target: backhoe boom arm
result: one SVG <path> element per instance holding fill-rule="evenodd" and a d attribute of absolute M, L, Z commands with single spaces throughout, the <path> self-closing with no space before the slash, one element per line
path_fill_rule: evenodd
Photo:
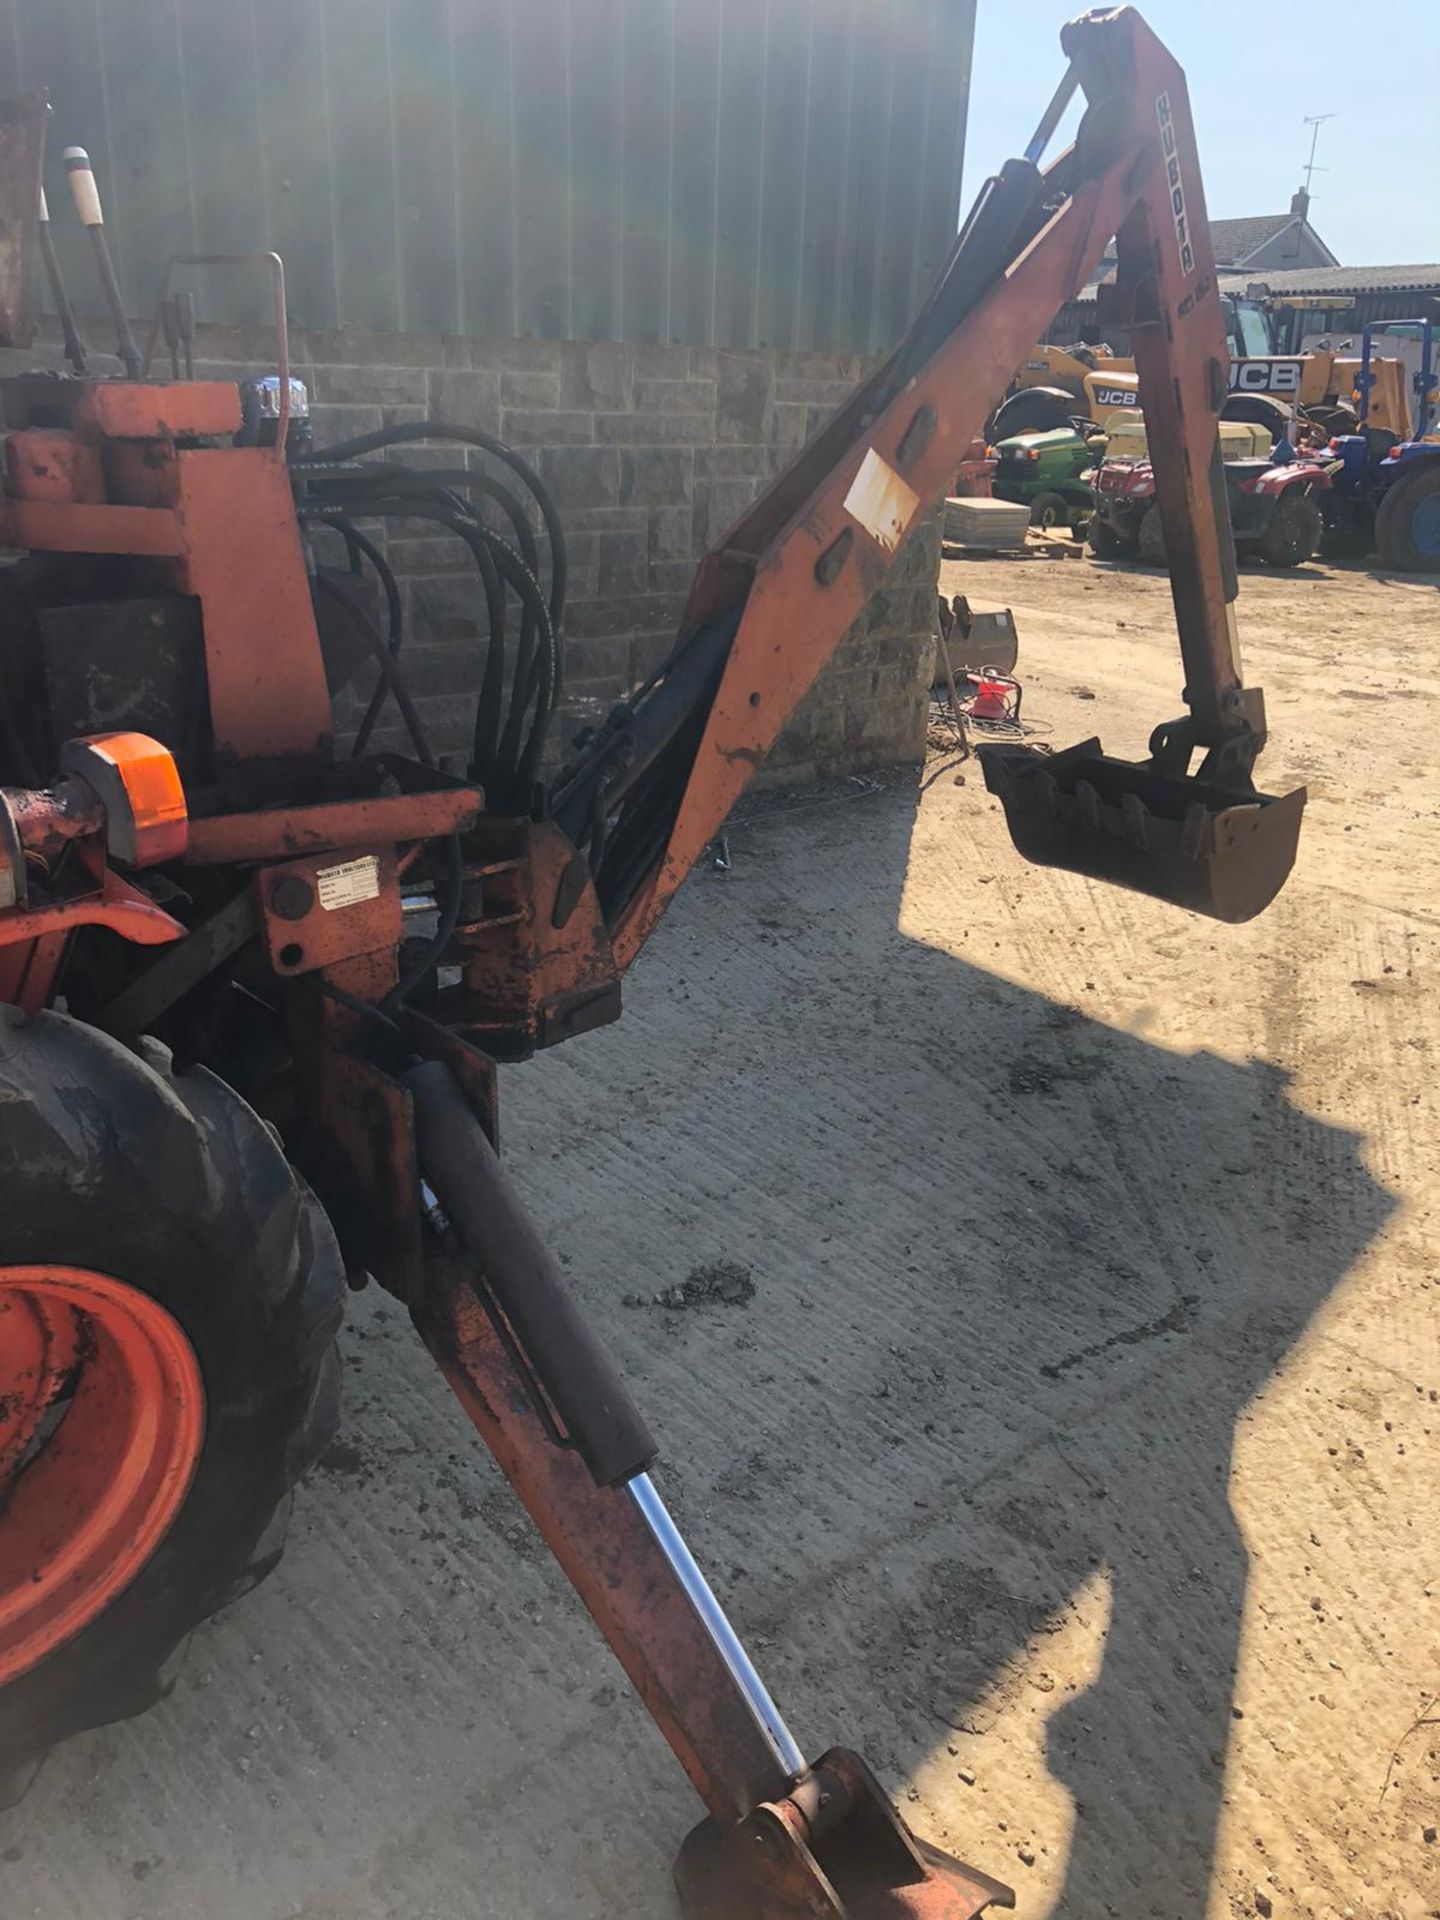
<path fill-rule="evenodd" d="M 557 791 L 556 818 L 589 853 L 621 966 L 627 965 L 925 512 L 948 485 L 987 412 L 1059 308 L 1095 273 L 1111 235 L 1118 237 L 1119 267 L 1111 308 L 1134 331 L 1140 388 L 1167 540 L 1189 718 L 1156 733 L 1154 771 L 1183 776 L 1193 747 L 1210 750 L 1204 773 L 1244 789 L 1265 732 L 1260 694 L 1242 685 L 1234 612 L 1237 578 L 1216 427 L 1227 384 L 1227 349 L 1186 87 L 1181 69 L 1131 7 L 1092 11 L 1063 30 L 1069 70 L 1028 150 L 985 183 L 938 282 L 901 344 L 700 565 L 675 653 L 658 679 L 611 717 Z M 1087 104 L 1074 144 L 1043 171 L 1037 162 L 1070 95 L 1078 88 Z"/>

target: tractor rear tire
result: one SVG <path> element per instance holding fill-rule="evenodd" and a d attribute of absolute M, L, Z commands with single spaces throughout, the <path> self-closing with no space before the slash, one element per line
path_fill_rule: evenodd
<path fill-rule="evenodd" d="M 0 1491 L 0 1803 L 22 1790 L 43 1754 L 78 1731 L 142 1713 L 169 1691 L 185 1639 L 197 1624 L 262 1579 L 280 1558 L 292 1489 L 334 1435 L 339 1407 L 338 1331 L 346 1284 L 336 1239 L 318 1203 L 289 1167 L 271 1129 L 227 1086 L 204 1068 L 173 1074 L 166 1049 L 148 1040 L 136 1052 L 92 1028 L 50 1011 L 29 1019 L 7 1004 L 0 1013 L 0 1387 L 15 1373 L 23 1415 L 27 1375 L 14 1356 L 47 1327 L 68 1329 L 50 1373 L 31 1371 L 54 1386 L 31 1404 L 30 1439 Z M 194 1437 L 187 1456 L 175 1455 L 167 1491 L 143 1553 L 96 1521 L 119 1496 L 103 1484 L 110 1453 L 169 1421 Z M 55 1571 L 73 1563 L 86 1541 L 88 1588 Z M 61 1551 L 36 1551 L 35 1540 L 58 1536 Z M 154 1369 L 150 1338 L 170 1369 Z"/>
<path fill-rule="evenodd" d="M 1020 434 L 1068 428 L 1076 404 L 1075 397 L 1063 389 L 1048 387 L 1022 388 L 1001 403 L 989 423 L 986 438 L 991 444 Z"/>
<path fill-rule="evenodd" d="M 1359 431 L 1359 421 L 1353 409 L 1343 405 L 1321 405 L 1300 408 L 1303 418 L 1313 426 L 1317 427 L 1329 438 L 1353 434 Z"/>
<path fill-rule="evenodd" d="M 1163 523 L 1158 505 L 1153 503 L 1145 512 L 1138 530 L 1138 550 L 1140 559 L 1146 564 L 1163 568 L 1167 567 L 1168 563 Z"/>
<path fill-rule="evenodd" d="M 1293 427 L 1294 416 L 1291 408 L 1285 403 L 1263 394 L 1231 394 L 1224 403 L 1220 414 L 1221 420 L 1264 426 L 1270 433 L 1273 441 L 1277 441 Z"/>
<path fill-rule="evenodd" d="M 1283 569 L 1292 568 L 1310 559 L 1320 546 L 1324 530 L 1323 517 L 1316 501 L 1310 494 L 1293 491 L 1282 497 L 1258 545 L 1258 551 L 1265 562 L 1272 567 Z"/>
<path fill-rule="evenodd" d="M 1427 460 L 1421 468 L 1393 483 L 1382 500 L 1376 519 L 1376 543 L 1382 564 L 1396 571 L 1440 573 L 1440 460 Z"/>

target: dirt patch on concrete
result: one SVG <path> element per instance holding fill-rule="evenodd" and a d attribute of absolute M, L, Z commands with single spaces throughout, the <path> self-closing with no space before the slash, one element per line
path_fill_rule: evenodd
<path fill-rule="evenodd" d="M 682 1281 L 647 1295 L 631 1294 L 624 1296 L 623 1304 L 633 1307 L 655 1306 L 674 1311 L 720 1307 L 745 1307 L 755 1297 L 756 1287 L 749 1268 L 732 1261 L 721 1260 L 696 1265 Z"/>

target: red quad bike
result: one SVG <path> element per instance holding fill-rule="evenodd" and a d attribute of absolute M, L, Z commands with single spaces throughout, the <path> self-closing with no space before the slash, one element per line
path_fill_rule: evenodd
<path fill-rule="evenodd" d="M 1334 463 L 1304 457 L 1277 466 L 1262 458 L 1227 461 L 1223 468 L 1236 550 L 1255 553 L 1272 567 L 1288 568 L 1302 564 L 1319 550 L 1324 525 L 1319 497 L 1331 488 Z M 1088 536 L 1092 552 L 1101 559 L 1138 558 L 1150 565 L 1167 565 L 1166 545 L 1150 460 L 1116 460 L 1103 463 L 1092 482 L 1093 509 Z"/>

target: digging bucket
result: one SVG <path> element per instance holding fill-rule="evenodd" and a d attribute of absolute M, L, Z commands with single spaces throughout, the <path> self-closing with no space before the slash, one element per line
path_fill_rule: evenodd
<path fill-rule="evenodd" d="M 1242 923 L 1261 913 L 1277 894 L 1293 866 L 1306 794 L 1302 788 L 1281 797 L 1219 786 L 1200 779 L 1162 775 L 1150 765 L 1105 756 L 1097 737 L 1052 755 L 1008 743 L 985 744 L 978 750 L 988 788 L 1002 803 L 1015 847 L 1028 861 L 1078 872 L 1147 894 L 1226 923 Z"/>

